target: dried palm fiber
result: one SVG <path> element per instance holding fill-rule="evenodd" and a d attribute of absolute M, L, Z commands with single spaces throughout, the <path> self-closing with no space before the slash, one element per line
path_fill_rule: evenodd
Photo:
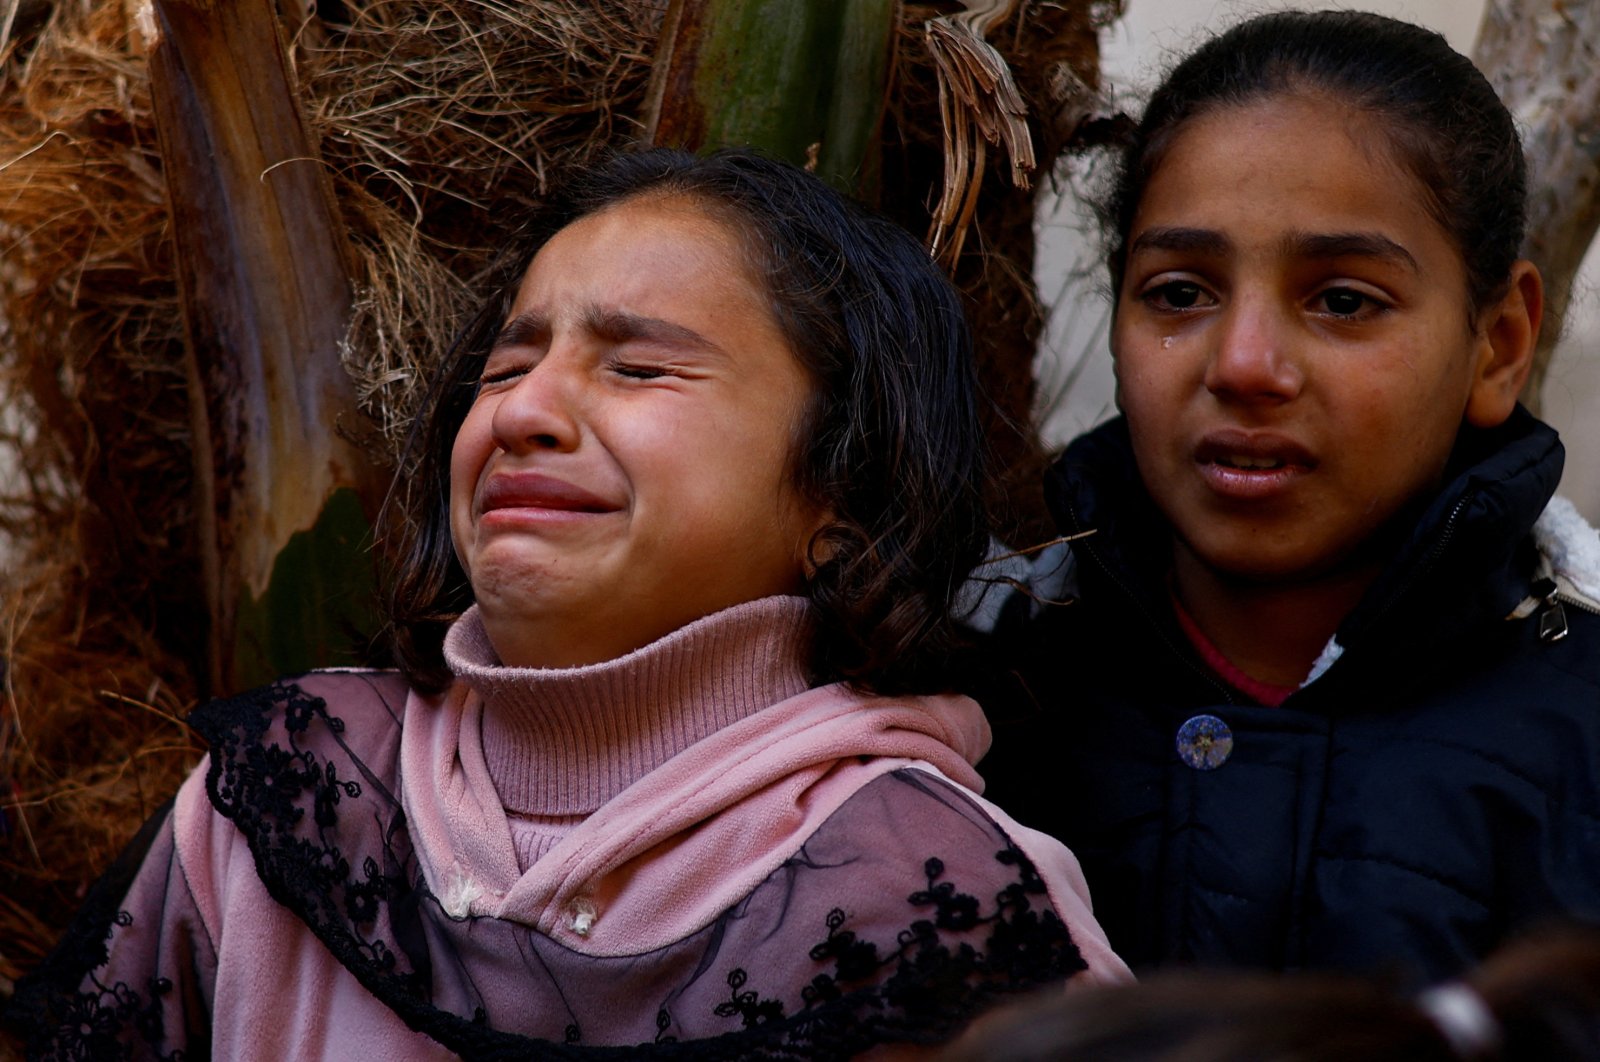
<path fill-rule="evenodd" d="M 193 696 L 185 661 L 169 650 L 200 617 L 182 559 L 189 533 L 188 418 L 161 184 L 142 65 L 131 49 L 120 4 L 58 4 L 47 25 L 18 26 L 0 54 L 0 392 L 7 402 L 0 463 L 12 469 L 1 494 L 0 643 L 5 680 L 0 716 L 0 896 L 0 975 L 9 976 L 40 954 L 94 869 L 103 866 L 135 825 L 169 794 L 194 754 L 188 736 L 173 720 Z"/>
<path fill-rule="evenodd" d="M 1019 186 L 1016 179 L 1021 148 L 1002 147 L 1001 141 L 1022 139 L 1015 122 L 1024 119 L 1036 166 L 1046 173 L 1063 154 L 1097 147 L 1096 134 L 1107 123 L 1090 121 L 1104 104 L 1099 95 L 1099 30 L 1122 15 L 1123 0 L 948 0 L 931 4 L 907 4 L 902 19 L 884 138 L 884 187 L 926 187 L 930 175 L 945 174 L 941 200 L 905 195 L 885 199 L 885 208 L 914 231 L 926 232 L 947 251 L 946 263 L 966 299 L 977 348 L 979 379 L 992 404 L 986 429 L 996 452 L 996 475 L 989 501 L 1000 535 L 1016 547 L 1037 544 L 1055 533 L 1042 498 L 1042 472 L 1047 460 L 1033 423 L 1035 384 L 1033 365 L 1044 317 L 1034 282 L 1034 213 L 1038 185 Z M 962 21 L 980 24 L 1026 109 L 1020 116 L 992 62 L 986 71 L 971 63 L 955 88 L 940 85 L 940 65 L 951 66 L 950 50 L 936 42 Z M 945 164 L 965 136 L 966 151 L 974 154 L 987 129 L 995 135 L 986 168 Z M 993 99 L 982 99 L 985 80 L 1000 87 Z M 969 38 L 957 51 L 969 59 L 977 50 Z M 980 112 L 954 97 L 975 96 Z M 976 127 L 964 133 L 948 123 L 964 121 Z"/>
<path fill-rule="evenodd" d="M 196 650 L 204 624 L 194 563 L 190 441 L 181 324 L 146 72 L 124 3 L 62 0 L 44 25 L 10 39 L 0 64 L 0 388 L 8 401 L 0 441 L 21 472 L 0 498 L 0 529 L 12 538 L 0 586 L 0 630 L 8 677 L 0 735 L 0 896 L 0 979 L 33 962 L 56 936 L 82 890 L 130 833 L 172 791 L 197 752 L 176 720 L 203 694 Z M 339 22 L 296 26 L 296 62 L 311 127 L 321 140 L 357 265 L 358 311 L 347 356 L 387 450 L 406 432 L 430 353 L 442 352 L 475 275 L 495 251 L 482 218 L 540 195 L 548 170 L 635 134 L 628 119 L 648 78 L 649 46 L 660 11 L 648 3 L 549 0 L 542 4 L 382 0 L 341 9 Z"/>
<path fill-rule="evenodd" d="M 928 242 L 936 258 L 949 264 L 959 259 L 966 232 L 974 214 L 987 159 L 987 144 L 1003 145 L 1010 164 L 1011 184 L 1028 192 L 1036 162 L 1026 108 L 1007 63 L 986 37 L 992 27 L 1017 13 L 1018 0 L 967 0 L 966 10 L 926 21 L 924 42 L 936 68 L 944 146 L 944 183 Z"/>
<path fill-rule="evenodd" d="M 649 77 L 650 59 L 665 2 L 550 0 L 536 5 L 498 0 L 377 0 L 351 7 L 348 27 L 308 24 L 297 49 L 310 123 L 318 133 L 359 261 L 358 306 L 345 361 L 387 443 L 394 448 L 409 428 L 431 355 L 444 350 L 470 299 L 471 286 L 499 248 L 486 241 L 485 217 L 502 217 L 538 199 L 552 170 L 638 136 L 636 113 Z"/>

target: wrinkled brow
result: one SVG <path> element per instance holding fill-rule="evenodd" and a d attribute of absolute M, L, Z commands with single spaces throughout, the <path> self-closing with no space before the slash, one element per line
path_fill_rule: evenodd
<path fill-rule="evenodd" d="M 697 349 L 720 355 L 726 353 L 716 343 L 695 330 L 674 322 L 612 309 L 590 306 L 581 313 L 580 322 L 584 331 L 601 340 L 615 344 L 638 340 Z M 553 327 L 548 316 L 540 312 L 528 311 L 517 315 L 508 321 L 496 336 L 491 349 L 524 346 L 543 346 L 549 342 Z"/>
<path fill-rule="evenodd" d="M 507 322 L 496 336 L 491 346 L 492 351 L 508 347 L 540 345 L 548 339 L 551 330 L 548 318 L 542 314 L 527 312 L 517 315 Z"/>
<path fill-rule="evenodd" d="M 585 328 L 597 337 L 615 343 L 641 340 L 675 346 L 695 348 L 718 354 L 724 353 L 719 346 L 699 332 L 678 323 L 612 309 L 591 306 L 585 309 L 582 319 Z"/>

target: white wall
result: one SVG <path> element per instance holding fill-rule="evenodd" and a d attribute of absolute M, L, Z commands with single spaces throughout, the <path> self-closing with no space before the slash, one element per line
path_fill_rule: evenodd
<path fill-rule="evenodd" d="M 1037 275 L 1041 295 L 1051 309 L 1039 371 L 1041 408 L 1047 441 L 1059 445 L 1112 413 L 1112 379 L 1105 339 L 1108 305 L 1096 245 L 1069 192 L 1061 197 L 1043 196 L 1038 218 L 1039 252 Z M 1121 105 L 1137 111 L 1142 96 L 1158 81 L 1163 70 L 1204 34 L 1260 12 L 1283 8 L 1360 7 L 1416 21 L 1442 32 L 1457 49 L 1470 54 L 1485 0 L 1375 0 L 1357 5 L 1231 0 L 1127 0 L 1127 14 L 1102 37 L 1102 66 L 1112 92 Z M 1593 522 L 1600 523 L 1600 418 L 1593 414 L 1600 402 L 1600 249 L 1592 249 L 1578 278 L 1565 330 L 1542 395 L 1544 416 L 1561 432 L 1568 448 L 1568 466 L 1561 488 Z"/>
<path fill-rule="evenodd" d="M 1102 41 L 1102 69 L 1116 78 L 1138 77 L 1153 85 L 1167 56 L 1185 53 L 1198 34 L 1225 27 L 1252 15 L 1282 9 L 1350 8 L 1371 10 L 1423 24 L 1443 33 L 1456 49 L 1469 52 L 1481 20 L 1484 0 L 1372 0 L 1366 3 L 1308 2 L 1245 0 L 1126 0 L 1126 15 L 1108 30 Z"/>

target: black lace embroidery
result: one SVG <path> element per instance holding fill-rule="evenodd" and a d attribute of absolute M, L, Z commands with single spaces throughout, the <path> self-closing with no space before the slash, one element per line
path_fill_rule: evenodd
<path fill-rule="evenodd" d="M 384 904 L 412 902 L 427 886 L 404 871 L 412 855 L 404 832 L 404 814 L 391 796 L 396 821 L 384 840 L 383 853 L 363 856 L 360 878 L 353 877 L 336 830 L 340 802 L 361 797 L 362 783 L 340 777 L 337 766 L 301 744 L 316 722 L 345 750 L 343 721 L 329 713 L 324 699 L 308 695 L 295 684 L 281 682 L 199 710 L 192 721 L 211 745 L 212 756 L 208 787 L 214 806 L 243 832 L 269 894 L 299 915 L 345 966 L 376 994 L 372 980 L 382 976 L 388 989 L 419 1000 L 427 998 L 427 962 L 418 962 L 405 971 L 388 943 L 361 931 L 375 923 Z M 281 715 L 289 748 L 263 743 L 273 723 Z M 295 829 L 303 817 L 304 795 L 310 794 L 314 827 L 309 839 Z"/>
<path fill-rule="evenodd" d="M 147 979 L 144 995 L 121 981 L 107 985 L 91 974 L 83 989 L 67 1001 L 59 1025 L 60 1033 L 55 1044 L 42 1057 L 70 1059 L 106 1059 L 124 1057 L 127 1050 L 127 1033 L 132 1032 L 142 1044 L 163 1045 L 166 1040 L 161 1008 L 162 998 L 173 990 L 171 979 L 158 976 Z M 188 1056 L 180 1049 L 156 1056 L 168 1062 L 182 1062 Z M 125 912 L 119 912 L 118 926 L 127 926 L 132 922 Z"/>
<path fill-rule="evenodd" d="M 713 1011 L 720 1017 L 739 1016 L 745 1029 L 751 1028 L 780 1019 L 785 1015 L 781 1001 L 774 999 L 763 999 L 754 991 L 740 991 L 748 979 L 748 974 L 741 968 L 735 968 L 728 973 L 727 982 L 732 992 L 731 999 L 716 1006 Z"/>
<path fill-rule="evenodd" d="M 944 862 L 932 857 L 923 865 L 929 888 L 912 893 L 907 900 L 915 908 L 933 907 L 933 918 L 917 920 L 898 936 L 896 952 L 881 958 L 876 945 L 856 938 L 844 911 L 835 907 L 826 918 L 827 937 L 809 950 L 812 960 L 833 962 L 833 973 L 817 975 L 802 991 L 804 1009 L 782 1027 L 786 1040 L 768 1045 L 769 1057 L 844 1057 L 878 1043 L 906 1041 L 931 1043 L 946 1039 L 986 1004 L 1009 994 L 1063 979 L 1085 967 L 1065 925 L 1052 910 L 1034 911 L 1029 897 L 1047 895 L 1046 886 L 1022 851 L 1011 846 L 995 855 L 998 862 L 1018 868 L 1019 878 L 1001 891 L 995 913 L 984 918 L 978 898 L 958 891 L 953 883 L 942 881 Z M 718 1016 L 739 1018 L 744 1029 L 778 1028 L 785 1015 L 781 1001 L 749 987 L 748 971 L 736 966 L 726 977 L 731 997 L 714 1008 Z M 970 931 L 981 924 L 993 927 L 985 953 L 963 943 L 953 950 L 941 941 L 939 930 Z M 663 1009 L 656 1018 L 660 1035 L 673 1024 L 669 1013 Z"/>
<path fill-rule="evenodd" d="M 341 720 L 296 684 L 283 683 L 200 710 L 193 720 L 212 746 L 208 789 L 216 809 L 242 830 L 270 895 L 294 912 L 362 984 L 407 1023 L 464 1057 L 476 1059 L 637 1057 L 641 1049 L 583 1046 L 579 1022 L 567 1023 L 562 1041 L 535 1039 L 491 1027 L 481 1006 L 467 1016 L 433 1005 L 433 965 L 418 913 L 436 902 L 420 876 L 398 801 L 349 748 Z M 843 1058 L 885 1042 L 937 1042 L 951 1036 L 978 1010 L 1007 995 L 1064 979 L 1086 967 L 1065 926 L 1045 901 L 1045 885 L 1021 851 L 1008 844 L 994 856 L 1015 877 L 987 902 L 947 878 L 944 861 L 930 857 L 922 867 L 926 885 L 906 895 L 909 921 L 888 949 L 858 936 L 845 909 L 830 911 L 808 958 L 827 967 L 799 991 L 799 1006 L 786 1013 L 782 983 L 762 989 L 743 965 L 726 970 L 727 996 L 712 1009 L 731 1031 L 706 1038 L 679 1038 L 670 999 L 656 1011 L 654 1043 L 643 1048 L 656 1058 Z M 73 1014 L 95 1035 L 117 1036 L 128 1024 L 161 1020 L 157 1001 L 172 985 L 147 985 L 147 998 L 123 985 L 102 989 L 90 978 Z M 361 821 L 387 817 L 376 851 L 348 852 L 344 846 L 362 835 L 338 830 L 343 805 L 359 803 Z"/>
<path fill-rule="evenodd" d="M 137 1055 L 172 1062 L 184 1062 L 190 1055 L 181 1047 L 168 1048 L 168 1035 L 163 1016 L 163 1000 L 175 989 L 171 979 L 156 972 L 132 985 L 124 980 L 107 980 L 100 974 L 108 961 L 113 935 L 134 925 L 134 916 L 118 905 L 171 811 L 170 800 L 139 831 L 106 874 L 92 887 L 76 920 L 44 963 L 20 983 L 4 1018 L 22 1034 L 28 1057 L 43 1062 L 90 1059 L 123 1059 Z M 197 1048 L 202 1056 L 207 1052 L 202 1030 Z"/>

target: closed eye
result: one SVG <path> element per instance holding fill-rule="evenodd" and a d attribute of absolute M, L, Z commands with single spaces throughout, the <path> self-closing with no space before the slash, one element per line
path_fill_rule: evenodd
<path fill-rule="evenodd" d="M 478 383 L 480 387 L 509 381 L 527 374 L 530 370 L 530 366 L 520 365 L 516 366 L 499 367 L 491 371 L 486 371 L 480 375 Z"/>
<path fill-rule="evenodd" d="M 615 363 L 610 366 L 612 373 L 629 379 L 650 380 L 675 375 L 664 366 L 632 363 Z"/>

